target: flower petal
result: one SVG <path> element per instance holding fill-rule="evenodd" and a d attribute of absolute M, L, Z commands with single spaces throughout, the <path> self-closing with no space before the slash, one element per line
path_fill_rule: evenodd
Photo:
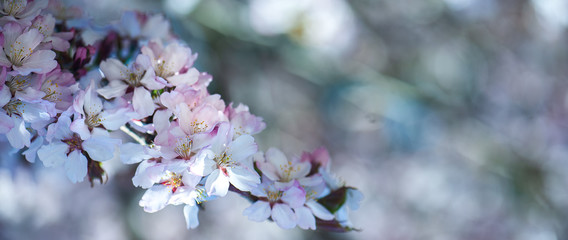
<path fill-rule="evenodd" d="M 109 59 L 105 59 L 107 60 L 101 62 L 100 67 L 100 69 L 103 73 L 105 78 L 107 78 L 111 83 L 114 82 L 121 82 L 116 80 L 122 80 L 127 78 L 128 69 L 127 68 L 122 62 L 116 59 L 112 58 Z"/>
<path fill-rule="evenodd" d="M 84 150 L 88 153 L 91 158 L 96 161 L 104 161 L 109 160 L 114 157 L 114 152 L 115 148 L 121 144 L 121 140 L 102 136 L 92 136 L 92 137 L 84 141 L 82 145 Z"/>
<path fill-rule="evenodd" d="M 232 155 L 232 157 L 233 161 L 240 162 L 256 153 L 258 151 L 258 147 L 256 143 L 255 142 L 253 137 L 249 135 L 242 135 L 236 139 L 230 144 L 230 148 L 228 152 L 228 154 Z"/>
<path fill-rule="evenodd" d="M 307 208 L 305 207 L 300 207 L 294 209 L 296 215 L 297 221 L 298 226 L 303 229 L 310 229 L 314 230 L 316 229 L 315 218 L 311 211 Z"/>
<path fill-rule="evenodd" d="M 138 163 L 144 160 L 152 158 L 151 157 L 151 156 L 145 153 L 144 148 L 145 147 L 139 144 L 135 143 L 128 142 L 130 143 L 125 143 L 120 146 L 120 155 L 121 161 L 125 164 L 131 164 Z"/>
<path fill-rule="evenodd" d="M 67 176 L 72 183 L 81 182 L 82 182 L 87 173 L 87 164 L 88 162 L 85 156 L 79 151 L 72 151 L 69 155 L 67 161 L 66 160 L 64 166 Z"/>
<path fill-rule="evenodd" d="M 39 136 L 35 139 L 35 140 L 31 142 L 30 146 L 27 150 L 22 153 L 25 157 L 27 161 L 31 162 L 29 163 L 34 163 L 37 155 L 37 152 L 39 149 L 43 144 L 43 137 Z"/>
<path fill-rule="evenodd" d="M 263 201 L 257 201 L 243 211 L 243 215 L 248 217 L 248 219 L 253 221 L 260 222 L 264 221 L 270 217 L 271 213 L 270 203 Z"/>
<path fill-rule="evenodd" d="M 12 118 L 14 123 L 14 127 L 5 135 L 13 148 L 20 149 L 24 147 L 25 146 L 29 146 L 30 144 L 30 140 L 31 136 L 30 132 L 26 129 L 25 124 L 20 118 Z"/>
<path fill-rule="evenodd" d="M 47 73 L 53 70 L 58 64 L 56 60 L 54 59 L 56 55 L 55 52 L 48 50 L 40 50 L 35 52 L 23 63 L 21 67 L 13 66 L 14 70 L 18 71 L 22 75 L 26 75 L 32 72 L 36 73 L 41 74 Z"/>
<path fill-rule="evenodd" d="M 104 97 L 106 99 L 110 99 L 124 95 L 128 86 L 124 82 L 120 81 L 110 81 L 110 83 L 106 86 L 97 90 L 97 93 Z"/>
<path fill-rule="evenodd" d="M 295 214 L 289 206 L 285 204 L 280 204 L 278 203 L 273 206 L 271 214 L 272 219 L 276 222 L 279 227 L 286 229 L 290 229 L 296 226 L 296 216 Z"/>
<path fill-rule="evenodd" d="M 186 225 L 187 229 L 193 229 L 197 227 L 199 225 L 198 216 L 199 207 L 196 205 L 186 205 L 183 210 L 185 219 L 186 221 Z"/>
<path fill-rule="evenodd" d="M 172 194 L 172 192 L 170 188 L 166 186 L 160 185 L 154 185 L 146 191 L 139 202 L 139 205 L 144 208 L 145 211 L 151 213 L 159 211 L 165 207 Z"/>
<path fill-rule="evenodd" d="M 134 91 L 132 102 L 134 110 L 141 116 L 138 117 L 143 118 L 149 116 L 153 114 L 156 108 L 152 98 L 150 92 L 143 87 L 137 87 Z"/>
<path fill-rule="evenodd" d="M 44 167 L 51 167 L 59 165 L 63 163 L 67 158 L 66 154 L 69 149 L 67 144 L 60 142 L 54 142 L 47 145 L 41 146 L 37 153 L 38 157 L 43 163 Z"/>
<path fill-rule="evenodd" d="M 215 169 L 207 178 L 205 187 L 207 191 L 207 194 L 210 196 L 214 195 L 222 197 L 226 195 L 228 191 L 229 185 L 229 181 L 228 177 L 221 173 L 220 169 Z"/>
<path fill-rule="evenodd" d="M 230 168 L 226 168 L 229 175 L 229 180 L 232 185 L 238 189 L 242 191 L 249 191 L 260 183 L 260 176 L 253 170 L 242 167 L 234 167 Z"/>
<path fill-rule="evenodd" d="M 282 201 L 290 205 L 291 207 L 296 208 L 301 206 L 304 205 L 305 201 L 306 193 L 304 190 L 297 187 L 292 187 L 285 191 L 284 192 L 282 198 L 281 197 Z"/>
<path fill-rule="evenodd" d="M 314 215 L 320 219 L 325 220 L 332 220 L 334 217 L 334 215 L 322 205 L 317 202 L 313 200 L 311 200 L 306 202 L 306 206 L 308 206 L 311 210 L 313 214 Z"/>

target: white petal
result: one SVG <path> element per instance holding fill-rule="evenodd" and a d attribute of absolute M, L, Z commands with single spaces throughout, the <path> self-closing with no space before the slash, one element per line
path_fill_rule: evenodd
<path fill-rule="evenodd" d="M 102 101 L 98 96 L 95 91 L 95 85 L 94 80 L 92 80 L 85 93 L 84 97 L 83 108 L 86 114 L 88 115 L 92 115 L 100 113 L 102 111 L 103 107 Z"/>
<path fill-rule="evenodd" d="M 159 182 L 165 170 L 163 165 L 158 165 L 154 162 L 142 161 L 138 166 L 134 176 L 132 180 L 134 186 L 145 188 L 150 188 L 155 183 Z"/>
<path fill-rule="evenodd" d="M 8 86 L 4 85 L 4 81 L 2 81 L 0 87 L 0 106 L 4 106 L 5 105 L 11 100 L 12 96 L 10 90 Z M 4 78 L 7 76 L 0 76 L 0 78 Z M 3 75 L 6 73 L 4 72 L 2 75 Z M 0 52 L 2 52 L 1 49 Z M 2 70 L 5 71 L 5 69 Z"/>
<path fill-rule="evenodd" d="M 92 137 L 84 141 L 82 145 L 84 150 L 88 153 L 91 158 L 96 161 L 104 161 L 109 160 L 114 157 L 114 152 L 115 148 L 121 144 L 121 140 L 102 136 L 92 136 Z"/>
<path fill-rule="evenodd" d="M 187 229 L 193 229 L 197 227 L 199 225 L 198 216 L 199 207 L 196 205 L 186 205 L 183 210 L 185 219 L 186 221 L 186 225 Z"/>
<path fill-rule="evenodd" d="M 172 192 L 170 188 L 166 186 L 160 185 L 154 185 L 146 191 L 139 202 L 139 205 L 144 208 L 145 211 L 151 213 L 159 211 L 165 207 L 172 194 Z"/>
<path fill-rule="evenodd" d="M 296 226 L 296 216 L 295 214 L 289 206 L 285 204 L 278 204 L 278 203 L 273 206 L 271 214 L 272 219 L 282 228 L 286 229 L 290 229 Z"/>
<path fill-rule="evenodd" d="M 14 126 L 14 122 L 10 116 L 3 112 L 0 112 L 0 134 L 5 134 L 9 132 Z"/>
<path fill-rule="evenodd" d="M 37 152 L 39 159 L 43 162 L 44 166 L 49 167 L 56 166 L 62 164 L 68 158 L 66 154 L 69 149 L 67 144 L 58 141 L 47 145 L 41 146 Z"/>
<path fill-rule="evenodd" d="M 131 164 L 138 163 L 144 160 L 151 158 L 151 156 L 145 153 L 144 148 L 145 147 L 139 144 L 135 143 L 128 142 L 130 143 L 125 143 L 120 146 L 120 157 L 122 162 L 126 164 Z"/>
<path fill-rule="evenodd" d="M 57 61 L 54 59 L 56 55 L 55 52 L 48 50 L 40 50 L 35 52 L 23 63 L 21 67 L 13 66 L 14 70 L 18 71 L 20 74 L 25 75 L 29 74 L 30 72 L 34 72 L 40 74 L 48 73 L 54 69 L 57 65 Z"/>
<path fill-rule="evenodd" d="M 307 208 L 305 207 L 300 207 L 294 209 L 297 219 L 297 223 L 300 228 L 305 229 L 310 229 L 315 230 L 316 228 L 315 218 L 311 211 Z"/>
<path fill-rule="evenodd" d="M 110 83 L 106 86 L 97 90 L 97 93 L 104 97 L 106 99 L 110 99 L 124 95 L 128 86 L 124 82 L 120 81 L 110 81 Z"/>
<path fill-rule="evenodd" d="M 226 168 L 229 175 L 229 180 L 232 185 L 238 189 L 242 191 L 249 191 L 260 183 L 260 176 L 253 170 L 241 167 L 235 167 L 231 168 Z"/>
<path fill-rule="evenodd" d="M 31 135 L 27 129 L 26 128 L 24 123 L 21 119 L 17 118 L 12 118 L 14 122 L 14 126 L 6 135 L 7 138 L 13 148 L 20 149 L 24 147 L 24 146 L 28 146 L 30 145 L 30 141 Z"/>
<path fill-rule="evenodd" d="M 87 173 L 87 166 L 88 162 L 85 156 L 78 151 L 72 151 L 69 155 L 67 161 L 66 160 L 64 166 L 67 176 L 72 183 L 81 182 L 82 182 Z"/>
<path fill-rule="evenodd" d="M 223 174 L 219 169 L 215 169 L 207 178 L 205 187 L 209 196 L 213 196 L 214 195 L 222 197 L 226 195 L 228 191 L 229 185 L 229 181 L 228 177 Z"/>
<path fill-rule="evenodd" d="M 199 72 L 194 68 L 190 68 L 187 73 L 176 75 L 172 75 L 174 76 L 167 77 L 167 79 L 172 85 L 177 86 L 185 85 L 189 86 L 193 84 L 198 81 L 199 76 Z"/>
<path fill-rule="evenodd" d="M 85 119 L 84 118 L 80 118 L 73 121 L 70 125 L 69 129 L 74 132 L 78 134 L 81 138 L 83 140 L 87 139 L 91 136 L 91 132 L 89 131 L 88 127 L 85 123 Z"/>
<path fill-rule="evenodd" d="M 306 206 L 308 206 L 311 210 L 313 214 L 314 215 L 320 219 L 325 220 L 332 220 L 334 217 L 334 215 L 328 210 L 320 204 L 314 200 L 311 200 L 306 202 Z"/>
<path fill-rule="evenodd" d="M 111 83 L 116 81 L 117 80 L 122 80 L 127 78 L 128 69 L 127 68 L 123 63 L 116 59 L 112 58 L 101 62 L 100 66 L 100 70 L 102 71 L 104 75 Z"/>
<path fill-rule="evenodd" d="M 243 211 L 243 215 L 248 217 L 249 220 L 260 222 L 265 221 L 271 214 L 271 210 L 270 205 L 268 202 L 262 201 L 257 201 Z"/>
<path fill-rule="evenodd" d="M 101 124 L 108 130 L 114 131 L 119 129 L 120 127 L 124 125 L 129 121 L 137 117 L 138 114 L 134 113 L 131 108 L 120 108 L 113 112 L 109 111 L 103 111 L 99 116 L 101 119 Z"/>
<path fill-rule="evenodd" d="M 156 80 L 155 71 L 154 73 L 153 69 L 148 69 L 144 74 L 142 78 L 141 80 L 140 78 L 140 83 L 146 87 L 148 89 L 152 90 L 161 89 L 165 87 L 165 85 L 157 81 Z M 143 55 L 138 55 L 141 56 L 145 56 Z"/>
<path fill-rule="evenodd" d="M 242 135 L 233 141 L 230 146 L 229 154 L 232 155 L 232 159 L 237 162 L 240 162 L 256 153 L 258 150 L 257 144 L 254 142 L 254 138 L 252 136 L 248 135 Z"/>
<path fill-rule="evenodd" d="M 25 157 L 28 162 L 34 163 L 37 155 L 37 152 L 39 149 L 43 144 L 43 137 L 39 136 L 35 139 L 35 140 L 31 142 L 30 146 L 27 150 L 22 153 Z"/>
<path fill-rule="evenodd" d="M 212 171 L 216 169 L 216 163 L 212 158 L 214 157 L 214 153 L 212 153 L 209 149 L 205 149 L 200 151 L 197 155 L 195 159 L 195 162 L 191 165 L 190 170 L 190 172 L 196 175 L 202 176 L 206 176 L 210 174 Z"/>
<path fill-rule="evenodd" d="M 140 116 L 140 118 L 143 118 L 152 115 L 155 109 L 155 105 L 151 96 L 150 92 L 143 87 L 137 87 L 134 91 L 132 102 L 134 109 Z"/>

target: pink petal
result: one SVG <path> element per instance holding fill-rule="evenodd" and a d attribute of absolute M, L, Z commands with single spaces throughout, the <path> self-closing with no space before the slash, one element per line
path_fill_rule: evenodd
<path fill-rule="evenodd" d="M 294 208 L 296 208 L 304 205 L 305 201 L 306 193 L 304 190 L 297 187 L 291 187 L 283 193 L 281 200 Z"/>

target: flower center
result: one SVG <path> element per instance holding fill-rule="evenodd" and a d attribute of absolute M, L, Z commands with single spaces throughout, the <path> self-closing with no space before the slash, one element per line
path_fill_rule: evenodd
<path fill-rule="evenodd" d="M 27 1 L 25 0 L 10 0 L 6 1 L 6 0 L 4 2 L 4 11 L 5 11 L 7 15 L 15 16 L 16 15 L 24 10 L 27 4 Z"/>
<path fill-rule="evenodd" d="M 171 71 L 165 60 L 159 59 L 157 62 L 155 70 L 156 74 L 157 75 L 164 78 L 174 75 Z"/>
<path fill-rule="evenodd" d="M 48 80 L 42 85 L 41 90 L 46 94 L 42 99 L 52 102 L 56 102 L 61 101 L 61 99 L 62 93 L 58 92 L 57 91 L 59 87 L 57 83 L 53 83 L 51 79 L 49 80 Z"/>
<path fill-rule="evenodd" d="M 15 41 L 14 43 L 10 44 L 10 50 L 8 54 L 7 54 L 13 64 L 17 66 L 21 66 L 25 60 L 31 56 L 33 52 L 33 49 L 29 47 L 22 45 L 24 44 L 20 41 Z"/>
<path fill-rule="evenodd" d="M 85 122 L 90 128 L 92 128 L 96 127 L 100 125 L 102 120 L 103 120 L 99 115 L 99 113 L 95 113 L 97 114 L 87 114 Z"/>
<path fill-rule="evenodd" d="M 190 126 L 193 130 L 194 135 L 196 133 L 204 132 L 208 127 L 208 124 L 203 121 L 199 122 L 197 121 L 199 120 L 194 120 L 194 121 L 190 123 Z"/>
<path fill-rule="evenodd" d="M 282 175 L 282 181 L 286 182 L 290 180 L 291 180 L 291 176 L 293 172 L 294 173 L 300 170 L 300 166 L 295 166 L 297 167 L 292 166 L 292 162 L 290 161 L 288 161 L 288 163 L 284 165 L 280 165 L 279 167 L 281 171 Z"/>
<path fill-rule="evenodd" d="M 30 75 L 26 76 L 16 75 L 18 76 L 14 76 L 8 81 L 6 81 L 6 85 L 10 88 L 10 90 L 13 95 L 18 91 L 22 91 L 27 87 L 29 86 Z"/>
<path fill-rule="evenodd" d="M 274 192 L 272 191 L 267 191 L 267 198 L 269 201 L 274 203 L 275 202 L 279 201 L 283 194 L 281 191 Z"/>
<path fill-rule="evenodd" d="M 192 141 L 189 136 L 187 136 L 183 138 L 177 140 L 176 146 L 174 150 L 179 156 L 186 160 L 188 160 L 190 159 L 192 155 L 191 153 Z"/>
<path fill-rule="evenodd" d="M 12 114 L 20 115 L 20 117 L 24 110 L 20 111 L 20 107 L 26 106 L 24 105 L 26 104 L 20 101 L 21 100 L 11 99 L 7 104 L 3 106 L 3 108 L 7 113 L 10 116 L 14 115 Z"/>
<path fill-rule="evenodd" d="M 61 140 L 65 143 L 68 144 L 69 148 L 67 155 L 76 150 L 80 151 L 84 150 L 82 148 L 82 142 L 83 142 L 78 135 L 74 134 L 71 138 Z"/>
<path fill-rule="evenodd" d="M 161 184 L 165 186 L 167 186 L 171 188 L 173 193 L 178 189 L 176 188 L 183 186 L 182 175 L 167 171 L 168 178 L 160 183 Z"/>

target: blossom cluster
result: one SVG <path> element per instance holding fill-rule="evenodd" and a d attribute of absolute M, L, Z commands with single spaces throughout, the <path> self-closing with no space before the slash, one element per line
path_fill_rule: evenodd
<path fill-rule="evenodd" d="M 262 131 L 266 126 L 262 118 L 252 114 L 246 105 L 226 104 L 220 95 L 207 92 L 212 76 L 193 67 L 198 55 L 169 32 L 169 23 L 163 16 L 129 12 L 124 13 L 120 21 L 106 28 L 93 28 L 78 6 L 69 7 L 57 1 L 35 0 L 2 1 L 0 9 L 1 46 L 0 57 L 0 133 L 32 163 L 38 159 L 47 167 L 63 166 L 70 182 L 82 182 L 86 176 L 92 182 L 106 177 L 102 163 L 106 161 L 121 161 L 125 164 L 138 164 L 132 183 L 146 190 L 139 203 L 147 212 L 156 212 L 169 205 L 184 205 L 183 211 L 188 228 L 195 228 L 199 223 L 197 216 L 200 204 L 225 196 L 230 190 L 250 200 L 253 204 L 244 210 L 244 215 L 255 222 L 270 219 L 283 228 L 315 229 L 319 227 L 337 231 L 353 230 L 347 214 L 347 208 L 356 209 L 362 197 L 360 192 L 340 182 L 329 173 L 329 153 L 323 148 L 289 159 L 279 149 L 271 148 L 265 152 L 259 151 L 254 135 Z M 110 133 L 122 130 L 136 141 L 124 142 Z"/>

